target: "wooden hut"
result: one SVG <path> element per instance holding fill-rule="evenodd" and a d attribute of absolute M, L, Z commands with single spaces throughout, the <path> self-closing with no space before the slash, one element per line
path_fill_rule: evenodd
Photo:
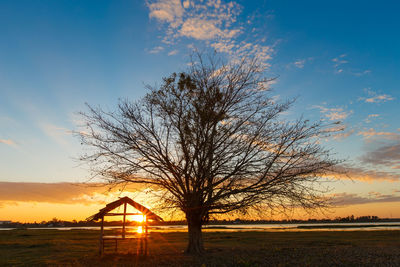
<path fill-rule="evenodd" d="M 97 213 L 86 219 L 89 221 L 96 221 L 101 220 L 100 242 L 99 247 L 99 252 L 101 256 L 104 252 L 104 247 L 105 241 L 109 240 L 115 242 L 115 249 L 117 252 L 118 240 L 134 239 L 138 239 L 140 243 L 140 254 L 147 254 L 147 244 L 149 221 L 163 221 L 163 219 L 145 207 L 138 203 L 128 197 L 124 197 L 117 200 L 106 205 L 106 207 L 102 209 Z M 122 230 L 121 235 L 104 235 L 104 216 L 123 216 L 122 226 Z M 137 233 L 134 234 L 126 233 L 126 217 L 131 215 L 138 215 L 143 216 L 143 221 L 141 227 L 145 227 L 144 228 L 143 232 L 139 234 Z M 127 205 L 133 206 L 132 207 L 139 212 L 133 213 L 127 213 Z M 111 212 L 115 209 L 123 205 L 123 213 L 119 212 Z"/>

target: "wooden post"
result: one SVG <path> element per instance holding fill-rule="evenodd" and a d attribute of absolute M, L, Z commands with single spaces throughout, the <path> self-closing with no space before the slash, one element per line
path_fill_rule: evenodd
<path fill-rule="evenodd" d="M 148 219 L 146 215 L 145 216 L 145 235 L 147 238 L 148 230 Z"/>
<path fill-rule="evenodd" d="M 145 248 L 144 255 L 147 256 L 148 242 L 147 237 L 148 239 L 148 219 L 146 215 L 145 224 Z"/>
<path fill-rule="evenodd" d="M 123 224 L 122 237 L 124 240 L 125 236 L 125 226 L 126 214 L 127 204 L 125 201 L 124 205 L 124 209 L 123 220 Z"/>
<path fill-rule="evenodd" d="M 101 256 L 104 250 L 104 240 L 103 242 L 104 229 L 103 225 L 104 221 L 104 216 L 102 216 L 101 219 L 101 229 L 100 233 L 99 248 L 99 253 Z"/>
<path fill-rule="evenodd" d="M 138 239 L 140 239 L 140 246 L 139 255 L 143 255 L 143 236 L 142 236 Z"/>

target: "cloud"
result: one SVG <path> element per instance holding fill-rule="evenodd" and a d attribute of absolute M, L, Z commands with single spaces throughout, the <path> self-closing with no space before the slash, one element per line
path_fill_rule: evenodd
<path fill-rule="evenodd" d="M 334 139 L 339 140 L 344 139 L 352 135 L 352 133 L 353 135 L 355 131 L 356 130 L 353 129 L 349 130 L 350 131 L 334 134 L 333 137 Z"/>
<path fill-rule="evenodd" d="M 373 150 L 368 152 L 361 157 L 361 162 L 368 164 L 377 165 L 381 165 L 389 167 L 393 169 L 399 169 L 400 163 L 400 139 L 399 141 L 393 144 L 384 145 L 377 148 Z"/>
<path fill-rule="evenodd" d="M 344 58 L 348 55 L 344 54 L 341 54 L 341 55 L 337 57 L 332 59 L 332 60 L 334 63 L 335 74 L 336 73 L 342 73 L 343 71 L 342 65 L 349 63 L 347 62 L 349 61 Z"/>
<path fill-rule="evenodd" d="M 366 70 L 362 71 L 358 71 L 349 73 L 351 74 L 358 77 L 372 73 L 371 72 L 371 70 Z"/>
<path fill-rule="evenodd" d="M 248 41 L 243 34 L 250 31 L 245 31 L 245 26 L 250 27 L 245 23 L 238 22 L 238 15 L 242 12 L 242 7 L 234 1 L 228 3 L 218 0 L 196 1 L 190 1 L 168 0 L 157 0 L 148 2 L 149 13 L 149 17 L 159 22 L 162 27 L 163 37 L 162 42 L 168 45 L 175 45 L 181 41 L 198 41 L 214 49 L 219 52 L 226 53 L 233 59 L 242 58 L 244 55 L 257 57 L 262 64 L 269 60 L 273 51 L 272 47 L 263 45 L 265 38 L 257 41 Z"/>
<path fill-rule="evenodd" d="M 170 56 L 178 54 L 179 51 L 177 50 L 173 50 L 169 52 L 168 51 L 168 56 Z"/>
<path fill-rule="evenodd" d="M 366 103 L 380 103 L 394 100 L 395 98 L 387 94 L 379 94 L 373 91 L 369 88 L 366 88 L 365 91 L 367 92 L 368 96 L 366 97 L 360 97 L 359 100 L 363 101 Z"/>
<path fill-rule="evenodd" d="M 370 139 L 370 141 L 375 140 L 377 138 L 389 140 L 400 140 L 400 134 L 395 132 L 377 132 L 375 129 L 371 128 L 363 131 L 359 131 L 358 134 L 359 135 L 363 136 L 366 140 Z"/>
<path fill-rule="evenodd" d="M 64 183 L 34 183 L 12 182 L 0 182 L 0 202 L 42 202 L 53 203 L 74 204 L 78 203 L 82 204 L 105 203 L 111 199 L 112 200 L 118 197 L 121 192 L 122 187 L 112 187 L 102 184 Z M 134 187 L 125 188 L 124 194 L 136 191 L 141 188 L 138 186 Z"/>
<path fill-rule="evenodd" d="M 326 129 L 323 131 L 326 133 L 332 133 L 344 131 L 347 127 L 346 125 L 345 125 L 338 124 L 334 126 Z"/>
<path fill-rule="evenodd" d="M 388 168 L 395 172 L 392 173 L 400 176 L 400 132 L 379 132 L 372 128 L 357 133 L 362 136 L 367 145 L 367 150 L 359 159 L 362 164 L 367 164 L 375 168 Z"/>
<path fill-rule="evenodd" d="M 363 120 L 367 123 L 369 123 L 373 120 L 370 119 L 377 118 L 381 115 L 377 114 L 369 114 L 365 120 Z"/>
<path fill-rule="evenodd" d="M 365 99 L 365 102 L 369 103 L 373 103 L 384 102 L 394 100 L 394 98 L 389 95 L 385 94 L 381 95 L 378 95 L 368 98 Z"/>
<path fill-rule="evenodd" d="M 16 144 L 13 140 L 9 139 L 0 139 L 0 143 L 12 146 L 16 145 Z"/>
<path fill-rule="evenodd" d="M 346 111 L 342 108 L 327 108 L 323 106 L 317 105 L 313 106 L 312 107 L 312 108 L 316 108 L 320 110 L 320 112 L 324 114 L 324 116 L 330 120 L 334 120 L 332 121 L 339 120 L 343 120 L 353 113 L 353 111 Z"/>
<path fill-rule="evenodd" d="M 162 23 L 166 23 L 167 26 L 166 35 L 163 42 L 170 43 L 181 37 L 188 37 L 200 40 L 210 40 L 217 37 L 222 38 L 231 38 L 241 30 L 231 26 L 236 20 L 237 15 L 240 13 L 240 6 L 234 2 L 224 3 L 220 1 L 213 1 L 209 0 L 204 2 L 184 1 L 183 6 L 180 0 L 158 0 L 147 4 L 150 11 L 149 17 L 157 20 Z"/>
<path fill-rule="evenodd" d="M 156 46 L 158 47 L 155 47 L 150 50 L 149 51 L 150 54 L 156 54 L 164 50 L 164 47 L 160 46 Z"/>
<path fill-rule="evenodd" d="M 265 68 L 270 65 L 266 62 L 272 58 L 273 48 L 270 46 L 266 46 L 245 41 L 237 42 L 233 40 L 227 41 L 222 40 L 211 44 L 211 45 L 216 51 L 221 52 L 227 53 L 234 60 L 238 60 L 241 58 L 251 56 L 255 58 L 260 62 L 264 64 Z"/>
<path fill-rule="evenodd" d="M 374 203 L 398 202 L 400 202 L 400 195 L 398 194 L 383 194 L 376 192 L 371 192 L 367 195 L 369 196 L 364 196 L 356 194 L 342 193 L 335 194 L 331 197 L 333 198 L 332 203 L 333 204 L 337 206 L 344 206 L 361 204 Z"/>
<path fill-rule="evenodd" d="M 213 39 L 217 37 L 227 38 L 231 38 L 240 31 L 236 30 L 221 30 L 218 26 L 218 21 L 213 20 L 209 20 L 202 18 L 190 18 L 185 21 L 182 25 L 180 32 L 181 36 L 189 37 L 200 40 L 204 40 Z"/>
<path fill-rule="evenodd" d="M 331 120 L 342 120 L 346 119 L 349 115 L 350 113 L 343 112 L 343 109 L 337 109 L 337 111 L 332 111 L 324 115 Z"/>
<path fill-rule="evenodd" d="M 149 17 L 151 18 L 155 18 L 161 21 L 168 22 L 170 23 L 171 27 L 176 27 L 181 24 L 184 9 L 182 5 L 180 0 L 162 0 L 152 3 L 148 4 L 150 11 Z"/>
<path fill-rule="evenodd" d="M 400 182 L 400 174 L 395 172 L 381 171 L 373 170 L 361 167 L 355 167 L 346 165 L 336 166 L 336 173 L 327 174 L 326 177 L 331 178 L 342 180 L 347 180 L 349 179 L 362 181 L 367 182 L 379 181 Z"/>
<path fill-rule="evenodd" d="M 293 66 L 300 69 L 303 69 L 306 63 L 311 61 L 315 58 L 311 57 L 307 57 L 309 58 L 299 59 L 287 65 L 289 66 L 286 67 L 290 67 Z"/>
<path fill-rule="evenodd" d="M 58 144 L 68 150 L 71 149 L 71 145 L 70 141 L 66 137 L 70 136 L 72 135 L 72 131 L 66 128 L 57 126 L 53 124 L 49 123 L 40 122 L 38 126 L 43 132 L 45 134 Z"/>
<path fill-rule="evenodd" d="M 298 68 L 304 68 L 304 63 L 305 65 L 306 60 L 302 59 L 304 60 L 299 60 L 294 62 L 293 65 L 294 65 Z"/>
<path fill-rule="evenodd" d="M 344 73 L 352 75 L 358 77 L 372 73 L 371 72 L 371 70 L 367 69 L 363 70 L 346 67 L 349 62 L 346 58 L 347 58 L 347 55 L 346 54 L 342 54 L 337 57 L 333 58 L 332 61 L 334 63 L 333 67 L 336 74 L 340 74 Z"/>
<path fill-rule="evenodd" d="M 346 131 L 347 127 L 348 129 L 347 125 L 341 124 L 342 123 L 338 123 L 332 127 L 324 129 L 324 133 L 326 133 L 331 137 L 334 139 L 338 140 L 347 138 L 348 137 L 354 133 L 355 131 L 354 129 L 348 130 Z"/>

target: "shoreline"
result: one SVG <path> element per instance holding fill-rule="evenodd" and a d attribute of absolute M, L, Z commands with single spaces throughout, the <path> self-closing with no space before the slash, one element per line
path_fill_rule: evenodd
<path fill-rule="evenodd" d="M 377 230 L 381 231 L 400 230 L 400 222 L 384 223 L 377 223 L 329 223 L 293 224 L 242 224 L 208 225 L 203 226 L 204 232 L 244 232 L 252 231 L 269 232 L 296 231 L 316 231 L 320 230 L 337 231 L 346 231 L 351 230 L 366 231 Z M 4 227 L 0 228 L 0 231 L 21 230 L 58 230 L 62 231 L 83 230 L 98 230 L 99 226 L 58 226 L 54 227 Z M 187 232 L 187 225 L 162 225 L 160 226 L 150 226 L 152 231 L 163 232 Z M 119 229 L 121 226 L 104 226 L 108 230 Z M 130 225 L 126 228 L 133 230 L 137 228 L 137 225 Z"/>

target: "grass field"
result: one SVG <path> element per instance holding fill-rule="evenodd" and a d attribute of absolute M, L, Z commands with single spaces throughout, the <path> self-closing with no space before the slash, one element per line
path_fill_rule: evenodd
<path fill-rule="evenodd" d="M 43 265 L 60 266 L 400 266 L 400 231 L 338 231 L 330 232 L 326 231 L 298 232 L 205 232 L 205 238 L 206 254 L 196 257 L 182 254 L 187 241 L 186 233 L 180 232 L 156 232 L 151 235 L 149 241 L 149 255 L 145 257 L 136 255 L 136 241 L 120 242 L 118 246 L 119 251 L 115 254 L 113 246 L 106 248 L 106 255 L 98 257 L 98 232 L 89 230 L 71 230 L 67 231 L 53 230 L 12 230 L 8 231 L 0 231 L 0 266 L 39 266 Z"/>

